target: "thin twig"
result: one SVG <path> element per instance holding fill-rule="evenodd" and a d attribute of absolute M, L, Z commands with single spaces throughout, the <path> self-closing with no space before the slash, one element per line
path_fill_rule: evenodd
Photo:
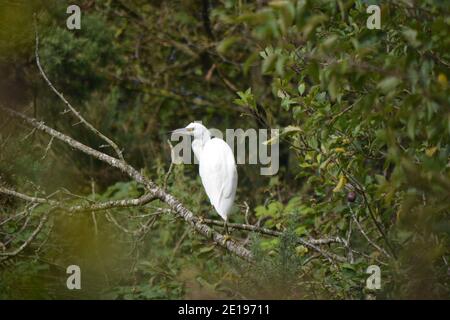
<path fill-rule="evenodd" d="M 41 75 L 51 89 L 61 100 L 71 111 L 80 121 L 82 123 L 91 131 L 102 139 L 109 145 L 113 148 L 120 160 L 124 161 L 123 157 L 122 152 L 115 142 L 110 139 L 104 135 L 86 120 L 84 118 L 68 101 L 63 95 L 63 94 L 58 91 L 49 79 L 43 69 L 40 62 L 39 51 L 39 36 L 37 28 L 37 24 L 35 21 L 35 58 L 37 66 Z"/>
<path fill-rule="evenodd" d="M 353 221 L 355 222 L 358 228 L 361 233 L 372 246 L 385 255 L 390 258 L 390 256 L 387 252 L 387 251 L 382 248 L 372 241 L 362 227 L 353 211 L 351 207 L 349 205 L 349 207 Z"/>
<path fill-rule="evenodd" d="M 50 140 L 45 150 L 44 154 L 41 159 L 42 160 L 44 160 L 46 157 L 52 145 L 54 139 L 53 135 L 50 139 Z"/>
<path fill-rule="evenodd" d="M 20 247 L 13 251 L 9 252 L 1 252 L 0 255 L 0 261 L 3 261 L 14 256 L 15 256 L 25 249 L 35 238 L 39 233 L 42 229 L 48 218 L 50 211 L 50 210 L 45 212 L 41 218 L 39 223 L 35 230 L 32 233 L 25 241 Z"/>
<path fill-rule="evenodd" d="M 184 232 L 180 238 L 177 242 L 173 250 L 169 261 L 172 261 L 175 256 L 177 252 L 181 246 L 184 240 L 189 233 L 189 229 L 186 228 Z"/>
<path fill-rule="evenodd" d="M 169 139 L 168 138 L 167 142 L 170 148 L 171 156 L 171 162 L 168 170 L 165 176 L 164 181 L 163 190 L 166 191 L 167 189 L 167 183 L 170 175 L 171 175 L 173 168 L 173 164 L 174 154 L 173 147 Z"/>
<path fill-rule="evenodd" d="M 91 211 L 91 215 L 93 222 L 94 228 L 94 232 L 97 237 L 98 234 L 98 227 L 97 222 L 96 215 L 95 211 Z M 95 182 L 92 178 L 91 182 L 92 196 L 95 201 Z"/>

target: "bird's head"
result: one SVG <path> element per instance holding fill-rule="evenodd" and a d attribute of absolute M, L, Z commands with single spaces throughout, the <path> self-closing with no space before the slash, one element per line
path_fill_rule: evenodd
<path fill-rule="evenodd" d="M 192 122 L 184 128 L 177 129 L 172 132 L 174 134 L 179 134 L 193 136 L 194 140 L 196 139 L 203 140 L 208 139 L 210 138 L 210 134 L 208 129 L 200 123 L 194 122 Z"/>

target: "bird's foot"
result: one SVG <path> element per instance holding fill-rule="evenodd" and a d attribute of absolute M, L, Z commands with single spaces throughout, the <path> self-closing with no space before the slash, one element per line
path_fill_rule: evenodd
<path fill-rule="evenodd" d="M 205 220 L 203 216 L 200 216 L 198 219 L 198 221 L 202 224 L 204 224 Z"/>
<path fill-rule="evenodd" d="M 226 245 L 227 242 L 232 240 L 231 236 L 227 234 L 223 236 L 222 244 L 225 245 Z"/>

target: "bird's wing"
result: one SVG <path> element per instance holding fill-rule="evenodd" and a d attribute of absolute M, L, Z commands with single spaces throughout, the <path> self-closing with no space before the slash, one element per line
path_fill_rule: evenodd
<path fill-rule="evenodd" d="M 233 153 L 231 149 L 226 142 L 221 139 L 213 138 L 206 143 L 202 152 L 200 163 L 199 173 L 206 192 L 211 202 L 214 206 L 218 206 L 222 199 L 234 198 L 237 185 L 237 173 L 235 161 Z"/>

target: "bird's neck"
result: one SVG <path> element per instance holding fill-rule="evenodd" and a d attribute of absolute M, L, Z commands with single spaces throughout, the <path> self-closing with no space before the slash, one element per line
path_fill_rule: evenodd
<path fill-rule="evenodd" d="M 192 148 L 195 155 L 198 160 L 200 160 L 200 157 L 203 151 L 204 146 L 208 140 L 209 141 L 211 138 L 209 132 L 205 132 L 201 137 L 195 138 L 194 139 L 192 143 Z"/>

